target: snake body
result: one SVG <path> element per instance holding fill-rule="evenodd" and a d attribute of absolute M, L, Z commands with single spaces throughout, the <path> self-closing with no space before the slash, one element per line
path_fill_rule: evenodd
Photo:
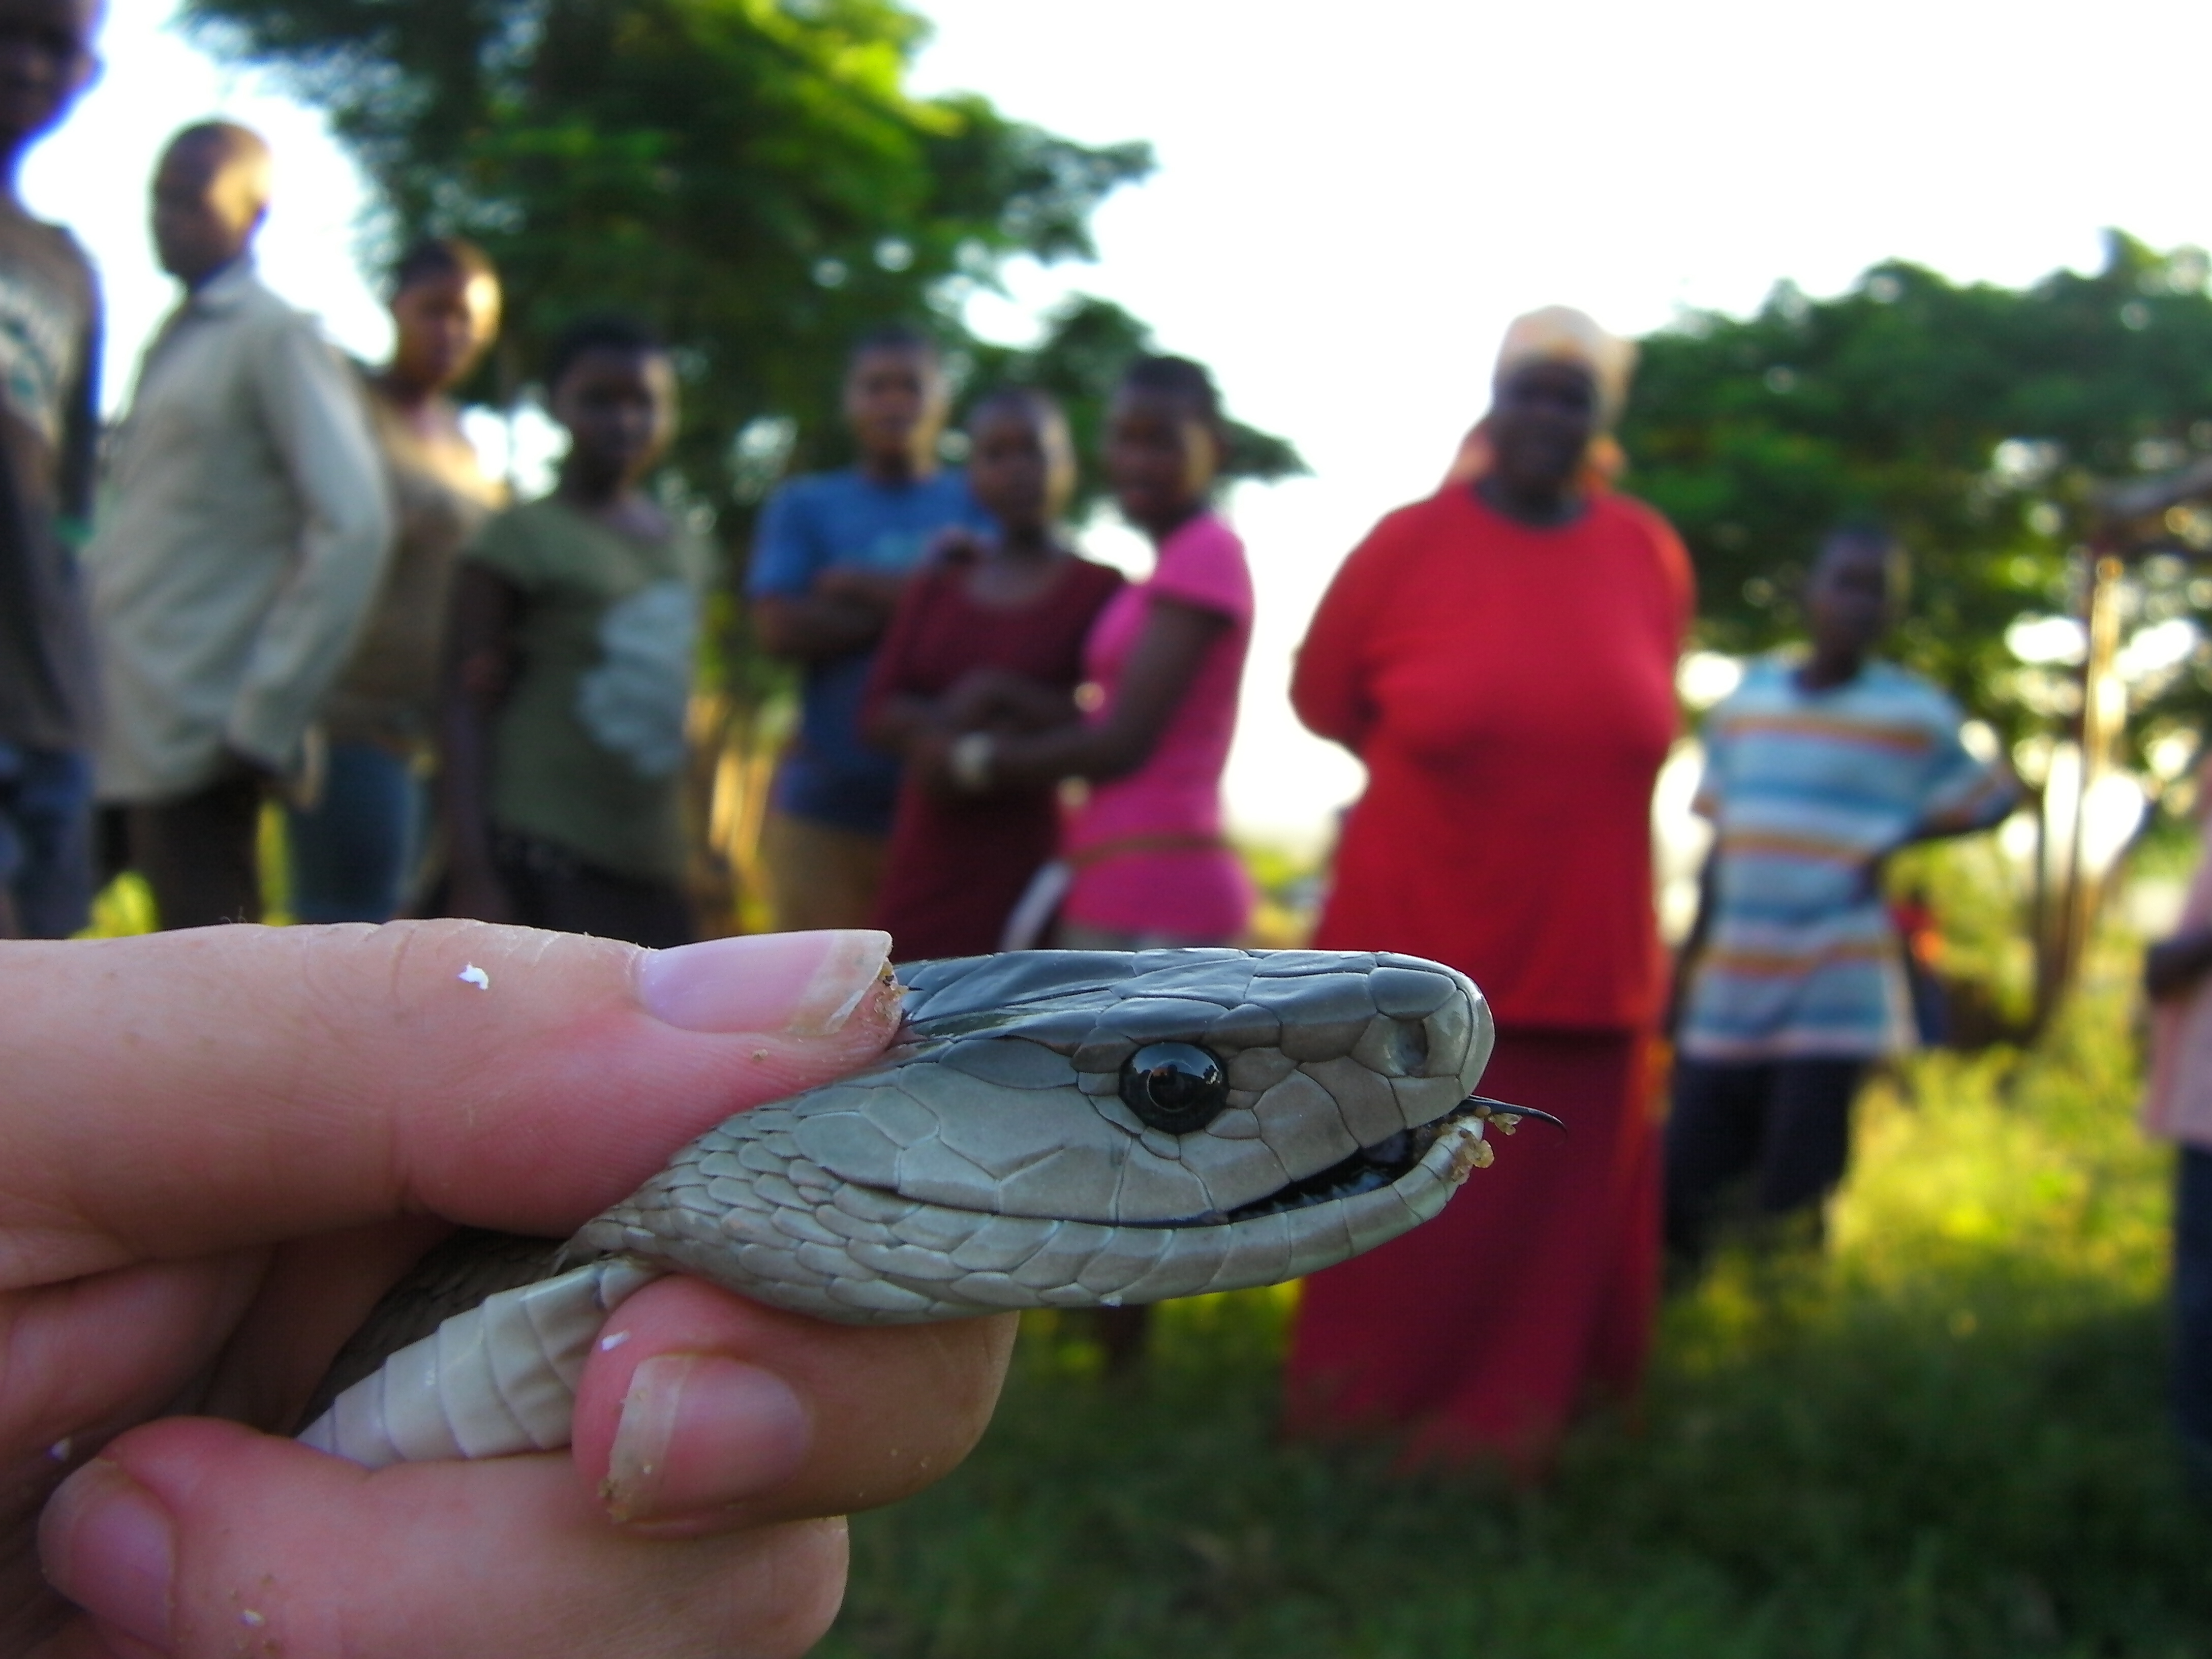
<path fill-rule="evenodd" d="M 1449 967 L 1394 954 L 1218 950 L 1040 951 L 914 964 L 900 971 L 905 1024 L 900 1038 L 865 1072 L 732 1117 L 686 1146 L 636 1193 L 588 1223 L 565 1247 L 524 1249 L 477 1286 L 449 1261 L 441 1267 L 446 1303 L 476 1301 L 343 1390 L 301 1438 L 372 1467 L 422 1457 L 480 1456 L 566 1444 L 577 1376 L 608 1316 L 635 1288 L 665 1272 L 684 1272 L 777 1306 L 845 1323 L 921 1322 L 1020 1309 L 1113 1306 L 1279 1282 L 1345 1260 L 1434 1217 L 1469 1170 L 1488 1162 L 1487 1104 L 1472 1097 L 1492 1042 L 1492 1018 L 1473 982 Z"/>

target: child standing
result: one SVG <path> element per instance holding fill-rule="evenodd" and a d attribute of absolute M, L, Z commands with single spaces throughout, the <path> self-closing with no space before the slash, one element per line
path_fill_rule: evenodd
<path fill-rule="evenodd" d="M 1956 705 L 1923 678 L 1869 656 L 1889 625 L 1904 583 L 1904 551 L 1885 531 L 1855 526 L 1829 534 L 1804 592 L 1810 653 L 1761 659 L 1706 724 L 1706 769 L 1695 806 L 1717 831 L 1692 945 L 1667 1139 L 1667 1222 L 1670 1250 L 1692 1265 L 1703 1256 L 1717 1200 L 1732 1181 L 1755 1173 L 1757 1210 L 1773 1218 L 1812 1209 L 1839 1182 L 1847 1165 L 1850 1105 L 1869 1062 L 1911 1044 L 1912 1026 L 1899 950 L 1879 887 L 1882 860 L 1907 843 L 1989 828 L 2007 815 L 2016 795 L 2009 774 L 1966 750 Z"/>
<path fill-rule="evenodd" d="M 1060 539 L 1055 527 L 1074 489 L 1074 462 L 1064 416 L 1044 393 L 1017 387 L 987 397 L 970 416 L 969 489 L 999 526 L 995 537 L 955 536 L 907 586 L 875 660 L 863 703 L 862 728 L 872 743 L 923 764 L 902 783 L 874 925 L 891 933 L 896 961 L 984 953 L 998 949 L 1007 917 L 1036 872 L 1054 854 L 1058 811 L 1051 785 L 1036 782 L 973 793 L 931 789 L 928 758 L 946 752 L 969 730 L 1018 732 L 1024 723 L 1006 702 L 981 706 L 997 676 L 1019 675 L 1044 702 L 1043 724 L 1073 721 L 1085 639 L 1099 611 L 1124 583 L 1118 572 L 1075 556 Z"/>
<path fill-rule="evenodd" d="M 1253 588 L 1241 541 L 1211 507 L 1212 490 L 1227 449 L 1221 401 L 1208 371 L 1186 358 L 1141 357 L 1125 373 L 1109 409 L 1106 447 L 1108 476 L 1121 511 L 1158 549 L 1152 574 L 1117 592 L 1100 613 L 1085 647 L 1085 670 L 1095 693 L 1087 720 L 1027 735 L 973 732 L 950 748 L 939 774 L 946 787 L 972 792 L 1079 778 L 1089 789 L 1066 819 L 1060 845 L 1070 882 L 1060 904 L 1057 943 L 1065 948 L 1117 951 L 1235 943 L 1249 922 L 1253 895 L 1249 876 L 1224 837 L 1220 787 L 1234 729 L 1253 617 Z M 1146 1308 L 1098 1310 L 1093 1316 L 1111 1371 L 1127 1370 L 1141 1360 L 1150 1322 Z"/>
<path fill-rule="evenodd" d="M 465 556 L 454 596 L 445 711 L 441 808 L 449 842 L 451 913 L 667 947 L 690 939 L 680 796 L 684 730 L 709 554 L 703 539 L 675 521 L 642 490 L 675 434 L 676 380 L 669 354 L 647 329 L 628 319 L 607 316 L 575 324 L 554 347 L 544 379 L 552 415 L 570 434 L 571 449 L 553 495 L 495 516 Z"/>
<path fill-rule="evenodd" d="M 319 799 L 288 806 L 291 910 L 301 922 L 383 921 L 410 911 L 423 839 L 426 766 L 432 744 L 447 611 L 458 559 L 506 495 L 483 471 L 450 392 L 472 373 L 496 336 L 501 295 L 495 267 L 479 248 L 458 238 L 417 242 L 397 263 L 389 307 L 395 327 L 392 356 L 381 370 L 362 369 L 362 383 L 393 509 L 395 533 L 380 594 L 347 666 L 325 700 L 319 716 L 328 745 Z"/>
<path fill-rule="evenodd" d="M 1224 836 L 1220 785 L 1232 737 L 1253 616 L 1253 588 L 1241 541 L 1210 505 L 1226 441 L 1219 397 L 1206 368 L 1184 358 L 1140 358 L 1125 374 L 1110 407 L 1105 457 L 1109 480 L 1121 512 L 1156 544 L 1158 560 L 1150 578 L 1121 590 L 1101 612 L 1085 648 L 1085 673 L 1098 694 L 1089 720 L 1029 735 L 976 734 L 952 748 L 945 768 L 947 787 L 973 791 L 1077 778 L 1090 784 L 1086 797 L 1066 817 L 1061 847 L 1073 877 L 1060 909 L 1059 943 L 1071 948 L 1122 950 L 1233 943 L 1246 929 L 1253 898 L 1249 878 Z"/>
<path fill-rule="evenodd" d="M 864 738 L 860 709 L 873 655 L 890 623 L 905 583 L 940 533 L 960 527 L 987 534 L 991 527 L 958 469 L 942 466 L 938 448 L 950 407 L 950 388 L 938 346 L 928 336 L 901 325 L 873 329 L 853 347 L 843 386 L 843 415 L 858 455 L 851 468 L 793 479 L 775 490 L 764 505 L 747 584 L 762 648 L 803 669 L 799 729 L 777 771 L 761 841 L 775 927 L 786 931 L 863 927 L 875 907 L 883 878 L 900 779 L 895 760 Z"/>
<path fill-rule="evenodd" d="M 2172 1407 L 2186 1486 L 2199 1504 L 2212 1508 L 2212 842 L 2200 854 L 2177 932 L 2147 951 L 2144 987 L 2153 1004 L 2153 1050 L 2143 1113 L 2146 1131 L 2178 1146 L 2171 1295 L 2172 1322 Z M 2197 811 L 2201 837 L 2212 833 L 2212 764 L 2197 775 Z"/>
<path fill-rule="evenodd" d="M 58 124 L 94 73 L 93 40 L 101 8 L 93 0 L 0 0 L 0 937 L 64 938 L 84 925 L 91 891 L 90 813 L 94 673 L 83 588 L 71 543 L 88 527 L 97 441 L 99 300 L 94 272 L 70 232 L 32 219 L 17 194 L 17 169 L 33 142 Z"/>

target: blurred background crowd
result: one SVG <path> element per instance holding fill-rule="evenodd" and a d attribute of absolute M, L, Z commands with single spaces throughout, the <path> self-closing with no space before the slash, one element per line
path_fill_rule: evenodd
<path fill-rule="evenodd" d="M 298 76 L 381 187 L 389 354 L 349 358 L 256 264 L 282 160 L 252 127 L 209 120 L 169 136 L 147 179 L 155 254 L 177 290 L 120 398 L 103 398 L 100 281 L 75 238 L 22 205 L 16 171 L 89 80 L 99 15 L 85 0 L 0 0 L 0 936 L 455 915 L 670 945 L 733 930 L 882 927 L 900 961 L 1001 950 L 1260 945 L 1417 953 L 1472 975 L 1499 1023 L 1486 1091 L 1565 1119 L 1565 1138 L 1522 1134 L 1437 1224 L 1305 1283 L 1284 1343 L 1283 1424 L 1306 1440 L 1387 1434 L 1395 1468 L 1494 1467 L 1526 1486 L 1555 1474 L 1576 1420 L 1637 1400 L 1671 1287 L 1702 1294 L 1717 1253 L 1767 1260 L 1824 1246 L 1863 1091 L 1912 1087 L 1914 1051 L 2016 1052 L 2062 1037 L 2114 937 L 2148 937 L 2148 1127 L 2181 1146 L 2173 1216 L 2172 1382 L 2185 1480 L 2212 1489 L 2212 877 L 2185 880 L 2212 682 L 2194 616 L 2212 602 L 2212 306 L 2204 255 L 2110 237 L 2102 269 L 2007 290 L 1890 263 L 1826 301 L 1784 283 L 1748 317 L 1698 313 L 1638 343 L 1563 305 L 1521 314 L 1436 448 L 1431 492 L 1365 504 L 1371 522 L 1290 631 L 1289 710 L 1356 763 L 1357 798 L 1273 844 L 1237 832 L 1223 784 L 1267 640 L 1231 486 L 1304 471 L 1294 444 L 1235 418 L 1214 374 L 1105 301 L 1066 301 L 1026 348 L 991 344 L 963 320 L 1009 258 L 1082 257 L 1097 205 L 1152 165 L 1142 145 L 1086 147 L 1006 119 L 980 98 L 910 98 L 897 84 L 912 21 L 896 9 L 553 7 L 527 29 L 453 41 L 409 8 L 198 0 L 185 10 L 222 52 Z M 1109 1370 L 1139 1371 L 1158 1334 L 1133 1310 L 1091 1328 Z"/>

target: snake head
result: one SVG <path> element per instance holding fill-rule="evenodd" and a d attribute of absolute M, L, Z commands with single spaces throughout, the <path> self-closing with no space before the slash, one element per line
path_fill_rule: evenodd
<path fill-rule="evenodd" d="M 847 1118 L 831 1097 L 811 1100 L 799 1144 L 835 1172 L 910 1196 L 1013 1215 L 1148 1225 L 1218 1218 L 1285 1194 L 1377 1147 L 1395 1152 L 1462 1105 L 1486 1060 L 1492 1031 L 1486 1005 L 1464 975 L 1416 958 L 1322 952 L 1196 950 L 1134 953 L 1038 952 L 926 964 L 906 970 L 908 1041 L 882 1067 L 854 1080 Z"/>
<path fill-rule="evenodd" d="M 783 1271 L 767 1228 L 802 1262 L 848 1249 L 875 1277 L 861 1294 L 883 1299 L 883 1283 L 941 1301 L 964 1295 L 988 1305 L 1078 1305 L 1113 1294 L 1131 1301 L 1280 1279 L 1342 1259 L 1427 1218 L 1480 1158 L 1483 1114 L 1470 1098 L 1493 1042 L 1487 1005 L 1467 976 L 1439 963 L 1391 954 L 1218 950 L 1119 953 L 1040 951 L 915 964 L 903 969 L 905 1031 L 876 1064 L 847 1079 L 730 1120 L 585 1237 L 603 1248 L 655 1251 L 653 1235 L 708 1225 L 757 1243 L 755 1275 Z M 1084 1269 L 1061 1285 L 1039 1261 L 1040 1240 L 1138 1261 L 1212 1261 L 1199 1276 Z M 849 1221 L 891 1230 L 891 1243 L 847 1237 Z M 717 1277 L 686 1249 L 682 1264 Z"/>

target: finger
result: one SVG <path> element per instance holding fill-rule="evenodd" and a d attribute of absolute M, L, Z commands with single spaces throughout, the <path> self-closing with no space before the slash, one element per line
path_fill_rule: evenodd
<path fill-rule="evenodd" d="M 54 1449 L 54 1462 L 67 1463 L 72 1438 L 88 1454 L 105 1434 L 160 1409 L 210 1361 L 263 1281 L 265 1253 L 244 1252 L 185 1262 L 145 1264 L 39 1291 L 0 1297 L 0 1353 L 7 1387 L 0 1392 L 0 1448 Z"/>
<path fill-rule="evenodd" d="M 883 967 L 887 936 L 863 932 L 755 936 L 653 953 L 616 942 L 469 922 L 438 921 L 368 927 L 216 928 L 128 939 L 0 947 L 0 1284 L 50 1282 L 142 1259 L 208 1253 L 422 1211 L 510 1231 L 561 1234 L 632 1188 L 684 1141 L 732 1112 L 842 1073 L 877 1051 L 896 1028 L 897 995 Z"/>
<path fill-rule="evenodd" d="M 896 1501 L 940 1478 L 966 1456 L 988 1422 L 1012 1346 L 1015 1316 L 903 1327 L 834 1326 L 726 1294 L 692 1279 L 667 1279 L 641 1290 L 611 1318 L 585 1368 L 574 1416 L 574 1451 L 581 1487 L 634 1531 L 680 1534 L 861 1510 Z"/>
<path fill-rule="evenodd" d="M 697 1540 L 647 1540 L 623 1535 L 576 1488 L 564 1457 L 550 1455 L 469 1464 L 410 1464 L 373 1474 L 297 1445 L 206 1419 L 171 1419 L 126 1434 L 57 1493 L 40 1527 L 40 1557 L 50 1582 L 94 1620 L 75 1638 L 88 1645 L 96 1630 L 119 1656 L 152 1651 L 186 1659 L 282 1652 L 289 1659 L 486 1659 L 486 1656 L 798 1656 L 826 1632 L 842 1595 L 846 1549 L 842 1522 L 799 1522 Z"/>

